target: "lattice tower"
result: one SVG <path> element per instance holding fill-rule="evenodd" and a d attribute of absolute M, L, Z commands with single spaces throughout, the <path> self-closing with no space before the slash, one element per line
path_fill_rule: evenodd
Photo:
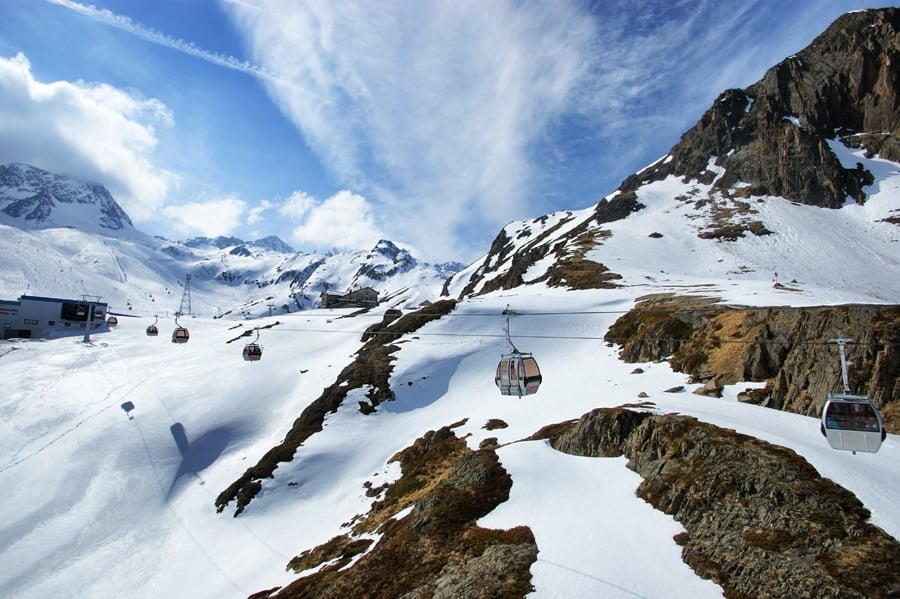
<path fill-rule="evenodd" d="M 178 312 L 179 315 L 192 315 L 191 302 L 190 283 L 192 275 L 190 274 L 186 274 L 185 279 L 184 291 L 182 297 L 180 306 Z"/>

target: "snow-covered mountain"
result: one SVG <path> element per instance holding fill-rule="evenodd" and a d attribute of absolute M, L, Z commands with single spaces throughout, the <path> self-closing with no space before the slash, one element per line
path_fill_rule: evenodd
<path fill-rule="evenodd" d="M 131 220 L 110 194 L 106 188 L 98 184 L 79 181 L 62 175 L 51 173 L 26 164 L 14 163 L 0 166 L 0 223 L 26 229 L 41 229 L 69 227 L 86 232 L 113 236 L 133 227 Z"/>
<path fill-rule="evenodd" d="M 320 292 L 341 293 L 368 286 L 379 292 L 381 300 L 406 307 L 436 299 L 446 278 L 463 265 L 422 263 L 386 239 L 368 251 L 333 252 L 323 255 L 298 252 L 274 235 L 250 243 L 235 237 L 195 238 L 180 243 L 140 233 L 103 186 L 78 181 L 22 164 L 0 166 L 0 276 L 4 299 L 14 299 L 24 293 L 47 296 L 79 297 L 83 294 L 102 296 L 114 312 L 142 315 L 172 313 L 180 308 L 186 276 L 191 274 L 191 309 L 195 314 L 249 316 L 309 309 L 318 305 Z"/>
<path fill-rule="evenodd" d="M 670 152 L 592 207 L 508 224 L 485 255 L 447 281 L 444 300 L 413 312 L 308 310 L 266 316 L 270 289 L 293 301 L 322 289 L 369 284 L 414 305 L 412 286 L 409 254 L 384 241 L 368 252 L 312 257 L 279 253 L 251 243 L 128 241 L 66 229 L 1 229 L 0 278 L 51 281 L 67 266 L 89 274 L 87 282 L 141 302 L 134 312 L 144 317 L 157 300 L 177 308 L 181 275 L 189 268 L 203 308 L 183 346 L 143 334 L 152 318 L 128 319 L 89 345 L 70 339 L 0 343 L 0 413 L 9 426 L 0 437 L 0 477 L 8 519 L 0 524 L 0 594 L 25 599 L 53 596 L 349 597 L 706 597 L 737 596 L 887 597 L 900 592 L 899 359 L 900 329 L 900 157 L 892 154 L 897 122 L 885 116 L 885 91 L 900 88 L 895 69 L 864 68 L 865 78 L 852 75 L 860 65 L 900 64 L 900 9 L 847 14 L 805 51 L 777 67 L 757 86 L 727 93 Z M 820 420 L 790 405 L 822 407 L 825 389 L 837 389 L 839 359 L 830 338 L 860 335 L 851 352 L 853 382 L 866 381 L 891 427 L 878 453 L 835 452 L 820 433 Z M 502 397 L 492 379 L 508 333 L 519 349 L 534 354 L 543 377 L 536 395 Z M 240 359 L 250 326 L 210 317 L 223 298 L 235 298 L 231 315 L 253 310 L 265 353 L 258 363 Z M 756 405 L 752 397 L 774 387 L 796 395 L 777 410 Z"/>

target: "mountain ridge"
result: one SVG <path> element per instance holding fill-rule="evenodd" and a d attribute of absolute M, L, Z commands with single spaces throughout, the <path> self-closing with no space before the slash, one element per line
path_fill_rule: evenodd
<path fill-rule="evenodd" d="M 687 131 L 669 153 L 671 159 L 658 163 L 626 179 L 619 188 L 623 193 L 636 189 L 642 184 L 674 175 L 708 183 L 714 180 L 716 189 L 729 189 L 740 183 L 743 196 L 773 195 L 819 207 L 840 208 L 849 196 L 860 203 L 866 198 L 862 188 L 873 182 L 861 164 L 843 165 L 824 141 L 835 139 L 896 162 L 900 159 L 900 101 L 897 96 L 900 74 L 896 66 L 900 60 L 900 8 L 851 12 L 839 18 L 805 48 L 769 69 L 759 81 L 744 89 L 730 89 L 721 94 L 693 128 Z M 718 174 L 706 168 L 711 156 L 725 172 Z"/>

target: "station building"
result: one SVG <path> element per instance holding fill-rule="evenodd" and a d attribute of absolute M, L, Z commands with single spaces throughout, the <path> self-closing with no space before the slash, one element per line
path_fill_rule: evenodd
<path fill-rule="evenodd" d="M 16 301 L 0 300 L 0 327 L 3 339 L 20 338 L 54 338 L 75 335 L 84 335 L 89 326 L 91 333 L 109 331 L 106 320 L 107 310 L 107 303 L 97 301 L 55 298 L 23 295 Z"/>

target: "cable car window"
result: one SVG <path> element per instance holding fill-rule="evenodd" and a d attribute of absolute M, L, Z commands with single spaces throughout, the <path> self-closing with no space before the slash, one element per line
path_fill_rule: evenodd
<path fill-rule="evenodd" d="M 525 370 L 525 374 L 526 378 L 532 378 L 540 375 L 540 373 L 536 361 L 532 358 L 527 358 L 523 360 Z"/>
<path fill-rule="evenodd" d="M 508 360 L 501 360 L 499 367 L 499 376 L 504 379 L 508 378 L 509 374 L 509 364 Z"/>
<path fill-rule="evenodd" d="M 867 403 L 839 402 L 831 402 L 826 413 L 826 428 L 833 429 L 864 431 L 875 431 L 879 429 L 877 417 L 871 405 Z"/>

